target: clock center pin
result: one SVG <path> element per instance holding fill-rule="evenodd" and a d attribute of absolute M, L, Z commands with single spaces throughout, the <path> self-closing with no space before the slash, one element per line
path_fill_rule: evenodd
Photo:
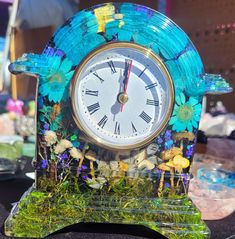
<path fill-rule="evenodd" d="M 121 92 L 120 94 L 119 92 L 117 99 L 120 104 L 124 104 L 127 103 L 128 99 L 129 99 L 127 93 Z"/>

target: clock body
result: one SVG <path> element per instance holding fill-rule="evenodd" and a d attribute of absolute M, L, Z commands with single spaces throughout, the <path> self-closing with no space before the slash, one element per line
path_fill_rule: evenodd
<path fill-rule="evenodd" d="M 186 34 L 174 23 L 162 14 L 146 7 L 129 3 L 109 3 L 98 5 L 78 13 L 57 30 L 41 54 L 26 54 L 9 66 L 10 71 L 15 74 L 24 73 L 38 77 L 37 100 L 35 169 L 36 173 L 35 185 L 24 194 L 19 204 L 14 206 L 10 215 L 5 224 L 5 234 L 10 236 L 43 238 L 53 232 L 75 223 L 85 222 L 128 224 L 145 226 L 162 234 L 168 238 L 209 238 L 209 231 L 200 220 L 201 215 L 186 195 L 191 177 L 191 168 L 202 105 L 202 98 L 205 93 L 228 93 L 232 90 L 220 75 L 205 74 L 199 54 Z"/>
<path fill-rule="evenodd" d="M 229 91 L 229 88 L 220 76 L 205 74 L 199 54 L 188 37 L 178 26 L 165 16 L 147 7 L 129 3 L 109 3 L 99 5 L 80 12 L 66 22 L 63 26 L 58 29 L 43 51 L 42 55 L 27 54 L 11 65 L 10 70 L 15 73 L 35 74 L 38 78 L 37 105 L 37 145 L 35 166 L 37 175 L 36 185 L 38 189 L 51 190 L 50 183 L 59 185 L 66 180 L 70 183 L 78 182 L 80 187 L 85 191 L 90 190 L 103 191 L 108 194 L 116 192 L 124 182 L 123 195 L 130 193 L 124 190 L 130 189 L 130 180 L 136 180 L 134 185 L 141 184 L 139 193 L 142 194 L 141 185 L 149 186 L 150 190 L 145 192 L 146 196 L 167 196 L 169 192 L 177 194 L 186 194 L 190 177 L 190 168 L 195 146 L 202 105 L 202 98 L 205 93 L 214 93 L 218 91 Z"/>

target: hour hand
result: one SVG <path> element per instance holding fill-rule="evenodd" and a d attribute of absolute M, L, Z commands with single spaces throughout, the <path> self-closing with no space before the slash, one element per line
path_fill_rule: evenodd
<path fill-rule="evenodd" d="M 132 65 L 132 60 L 128 59 L 125 59 L 125 67 L 123 75 L 124 77 L 123 83 L 124 87 L 123 91 L 126 92 L 129 78 Z"/>

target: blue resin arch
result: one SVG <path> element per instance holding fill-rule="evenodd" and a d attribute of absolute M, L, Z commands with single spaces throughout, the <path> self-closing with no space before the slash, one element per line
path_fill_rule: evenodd
<path fill-rule="evenodd" d="M 176 95 L 184 93 L 188 96 L 192 96 L 199 97 L 207 93 L 219 91 L 223 93 L 232 90 L 223 80 L 220 76 L 208 75 L 205 76 L 203 65 L 200 56 L 192 43 L 184 31 L 168 18 L 160 13 L 149 8 L 143 6 L 130 3 L 109 3 L 102 4 L 80 12 L 67 21 L 54 35 L 40 56 L 31 54 L 23 57 L 9 67 L 12 72 L 21 72 L 39 75 L 39 85 L 44 84 L 52 72 L 58 70 L 59 65 L 65 57 L 67 60 L 68 66 L 64 63 L 64 67 L 75 69 L 75 68 L 91 51 L 104 44 L 111 41 L 121 41 L 134 42 L 152 50 L 156 54 L 162 58 L 172 77 L 174 84 Z M 66 79 L 66 84 L 71 79 L 72 73 Z M 54 102 L 62 100 L 59 96 Z M 45 93 L 43 86 L 41 91 Z M 66 96 L 63 100 L 67 100 Z"/>

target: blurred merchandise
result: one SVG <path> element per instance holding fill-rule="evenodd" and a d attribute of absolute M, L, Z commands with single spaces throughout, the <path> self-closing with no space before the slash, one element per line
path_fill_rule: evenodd
<path fill-rule="evenodd" d="M 189 195 L 192 200 L 196 205 L 202 213 L 202 218 L 205 220 L 218 220 L 227 217 L 235 211 L 235 166 L 231 160 L 231 158 L 224 158 L 212 156 L 207 153 L 206 155 L 199 154 L 195 154 L 193 167 L 192 169 L 194 177 L 190 182 L 189 191 Z"/>
<path fill-rule="evenodd" d="M 6 105 L 6 109 L 8 112 L 15 113 L 17 115 L 23 115 L 23 110 L 24 102 L 20 100 L 14 100 L 10 98 L 10 100 L 9 98 Z"/>
<path fill-rule="evenodd" d="M 207 220 L 217 220 L 222 219 L 232 214 L 235 210 L 235 190 L 221 184 L 209 183 L 201 180 L 197 178 L 192 179 L 190 183 L 189 192 L 189 196 L 199 209 L 202 214 L 202 219 Z"/>
<path fill-rule="evenodd" d="M 23 138 L 19 136 L 0 136 L 0 180 L 7 179 L 13 176 L 17 171 L 22 170 L 21 160 L 20 160 L 22 156 L 23 142 Z"/>
<path fill-rule="evenodd" d="M 16 132 L 20 135 L 24 137 L 29 137 L 27 136 L 35 135 L 35 122 L 34 118 L 23 115 L 21 116 L 17 116 L 16 119 Z"/>
<path fill-rule="evenodd" d="M 78 0 L 69 0 L 65 1 L 57 0 L 52 1 L 44 0 L 37 1 L 33 0 L 20 0 L 15 22 L 14 27 L 21 29 L 29 29 L 49 26 L 54 25 L 56 28 L 64 24 L 65 21 L 76 13 L 78 9 Z"/>
<path fill-rule="evenodd" d="M 9 136 L 11 136 L 15 135 L 15 129 L 14 120 L 12 119 L 10 114 L 5 113 L 0 115 L 0 135 Z M 1 153 L 0 156 L 1 158 Z"/>
<path fill-rule="evenodd" d="M 202 114 L 202 115 L 199 127 L 200 130 L 204 131 L 206 136 L 228 137 L 229 137 L 235 129 L 235 114 L 233 113 L 227 113 L 226 109 L 221 101 L 218 101 L 215 107 L 211 108 L 210 113 L 206 113 Z"/>

